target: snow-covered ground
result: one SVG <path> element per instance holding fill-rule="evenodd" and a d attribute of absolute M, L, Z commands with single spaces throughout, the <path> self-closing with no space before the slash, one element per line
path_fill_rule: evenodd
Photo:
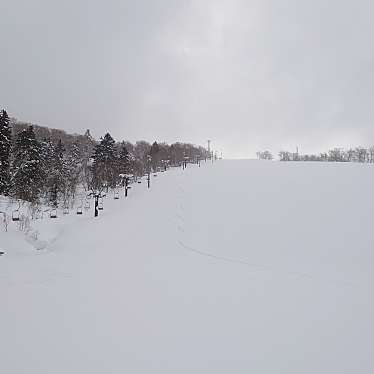
<path fill-rule="evenodd" d="M 104 210 L 97 220 L 90 215 L 65 217 L 40 223 L 40 236 L 48 238 L 46 248 L 38 251 L 11 227 L 8 233 L 0 232 L 0 249 L 7 251 L 0 259 L 0 372 L 5 374 L 116 373 L 223 373 L 296 373 L 374 373 L 374 300 L 373 296 L 374 266 L 373 214 L 374 169 L 371 165 L 312 163 L 291 163 L 223 160 L 213 164 L 171 170 L 153 179 L 151 189 L 147 190 L 145 183 L 133 185 L 129 198 L 117 201 L 107 197 Z"/>

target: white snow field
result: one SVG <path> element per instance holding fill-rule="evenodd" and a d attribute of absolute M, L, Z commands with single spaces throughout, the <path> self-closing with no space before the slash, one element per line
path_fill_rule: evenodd
<path fill-rule="evenodd" d="M 154 177 L 149 191 L 145 183 L 134 185 L 127 199 L 106 198 L 104 210 L 96 220 L 90 215 L 43 221 L 49 237 L 47 248 L 37 251 L 16 232 L 0 233 L 0 247 L 7 253 L 0 257 L 0 372 L 6 374 L 21 373 L 33 374 L 174 373 L 264 373 L 311 374 L 374 373 L 374 271 L 373 213 L 374 209 L 374 169 L 371 165 L 314 163 L 294 163 L 224 160 L 217 163 L 172 170 Z"/>

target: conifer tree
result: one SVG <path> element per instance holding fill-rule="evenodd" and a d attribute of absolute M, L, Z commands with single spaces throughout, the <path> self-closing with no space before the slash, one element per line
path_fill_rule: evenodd
<path fill-rule="evenodd" d="M 101 140 L 100 143 L 95 146 L 93 158 L 93 164 L 92 168 L 93 174 L 93 188 L 101 190 L 105 187 L 115 187 L 118 177 L 116 166 L 115 141 L 108 132 Z"/>
<path fill-rule="evenodd" d="M 11 129 L 9 123 L 9 118 L 7 113 L 4 109 L 0 113 L 0 194 L 7 194 L 9 190 L 10 186 L 10 162 L 11 140 Z"/>
<path fill-rule="evenodd" d="M 28 128 L 20 132 L 17 137 L 13 152 L 14 154 L 14 159 L 12 167 L 12 189 L 11 193 L 16 198 L 35 203 L 37 202 L 42 188 L 43 178 L 43 168 L 41 150 L 41 144 L 36 140 L 33 126 L 29 126 Z"/>
<path fill-rule="evenodd" d="M 130 153 L 128 151 L 124 143 L 125 142 L 122 142 L 120 148 L 118 159 L 118 174 L 129 174 L 131 173 L 132 165 L 132 157 Z"/>
<path fill-rule="evenodd" d="M 66 163 L 64 159 L 64 155 L 65 149 L 60 139 L 57 144 L 53 146 L 51 156 L 50 154 L 49 167 L 47 181 L 49 196 L 49 200 L 52 206 L 56 208 L 58 204 L 60 197 L 65 201 L 67 196 L 66 197 L 67 175 L 67 168 Z"/>
<path fill-rule="evenodd" d="M 159 154 L 160 148 L 157 142 L 155 141 L 152 145 L 150 150 L 151 162 L 153 170 L 156 171 L 159 163 Z"/>
<path fill-rule="evenodd" d="M 83 173 L 83 159 L 82 152 L 77 142 L 74 142 L 72 145 L 66 158 L 66 171 L 67 177 L 66 175 L 67 182 L 66 180 L 67 187 L 66 185 L 67 194 L 69 199 L 74 199 L 75 193 L 81 177 Z M 83 177 L 82 177 L 81 180 L 83 184 Z"/>

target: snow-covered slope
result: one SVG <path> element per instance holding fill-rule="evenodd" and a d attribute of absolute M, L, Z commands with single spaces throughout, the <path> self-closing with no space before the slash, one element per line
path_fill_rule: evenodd
<path fill-rule="evenodd" d="M 374 373 L 372 338 L 374 332 L 373 269 L 374 262 L 372 225 L 374 172 L 372 165 L 235 161 L 221 161 L 211 165 L 191 166 L 186 170 L 172 170 L 153 179 L 151 189 L 147 190 L 145 183 L 134 186 L 128 199 L 115 200 L 107 198 L 104 212 L 97 220 L 87 216 L 49 224 L 59 226 L 46 249 L 38 251 L 26 247 L 15 255 L 10 249 L 0 260 L 0 371 L 7 374 L 20 373 L 36 374 L 53 373 L 223 373 L 329 373 Z M 0 247 L 13 241 L 2 232 Z"/>

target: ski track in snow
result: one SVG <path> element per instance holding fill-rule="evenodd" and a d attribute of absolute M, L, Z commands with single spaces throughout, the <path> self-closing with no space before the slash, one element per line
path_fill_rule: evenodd
<path fill-rule="evenodd" d="M 264 271 L 286 275 L 295 276 L 299 279 L 303 278 L 315 281 L 319 281 L 327 284 L 331 284 L 337 286 L 353 288 L 361 288 L 360 285 L 350 282 L 343 281 L 339 280 L 323 279 L 321 277 L 315 276 L 311 274 L 294 271 L 289 271 L 258 264 L 254 264 L 244 260 L 217 255 L 211 252 L 204 251 L 187 245 L 182 241 L 178 239 L 178 243 L 182 248 L 198 255 L 233 264 L 242 265 L 252 268 L 256 268 L 260 271 Z"/>
<path fill-rule="evenodd" d="M 266 265 L 250 263 L 250 262 L 246 260 L 217 255 L 212 251 L 208 251 L 202 250 L 190 245 L 185 244 L 185 243 L 180 237 L 177 241 L 179 246 L 188 251 L 197 255 L 233 264 L 235 264 L 249 267 L 258 271 L 277 273 L 280 275 L 294 276 L 298 279 L 308 279 L 311 281 L 316 281 L 335 286 L 345 288 L 361 288 L 361 285 L 348 281 L 329 279 L 324 279 L 318 276 L 312 274 L 291 270 L 280 269 Z M 179 223 L 177 226 L 177 230 L 179 233 L 186 234 L 186 230 L 180 226 L 181 222 L 185 222 L 183 201 L 182 199 L 186 191 L 179 183 L 178 188 L 184 194 L 177 194 L 179 202 L 177 206 L 176 216 Z M 188 232 L 188 236 L 190 240 L 193 239 L 193 233 Z M 183 177 L 183 173 L 181 177 Z"/>

